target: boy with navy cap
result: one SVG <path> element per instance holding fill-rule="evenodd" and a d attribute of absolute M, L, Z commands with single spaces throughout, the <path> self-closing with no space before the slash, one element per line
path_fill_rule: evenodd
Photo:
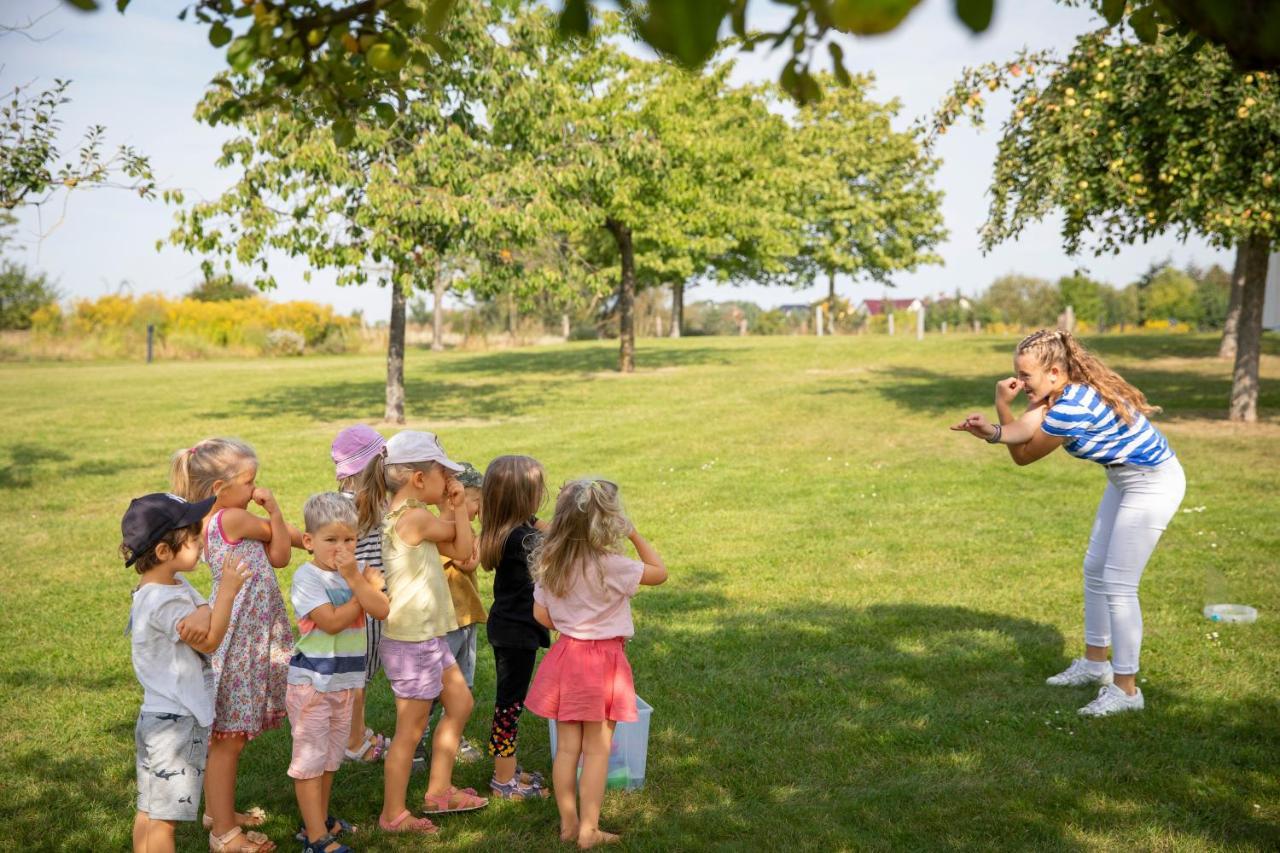
<path fill-rule="evenodd" d="M 215 499 L 191 503 L 171 494 L 155 493 L 133 500 L 121 521 L 121 554 L 140 576 L 131 607 L 129 629 L 134 670 L 144 693 L 135 733 L 138 802 L 133 833 L 133 850 L 162 853 L 174 850 L 176 821 L 195 821 L 202 789 L 208 739 L 213 719 L 212 671 L 205 655 L 217 649 L 227 631 L 235 596 L 249 575 L 243 563 L 225 574 L 212 612 L 204 598 L 179 574 L 191 571 L 199 561 L 203 520 Z"/>

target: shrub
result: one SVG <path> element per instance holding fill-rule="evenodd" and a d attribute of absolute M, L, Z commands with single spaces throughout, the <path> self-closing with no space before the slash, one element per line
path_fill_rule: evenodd
<path fill-rule="evenodd" d="M 268 352 L 274 355 L 291 356 L 301 356 L 305 353 L 306 341 L 302 334 L 289 329 L 273 329 L 267 333 L 266 339 Z"/>

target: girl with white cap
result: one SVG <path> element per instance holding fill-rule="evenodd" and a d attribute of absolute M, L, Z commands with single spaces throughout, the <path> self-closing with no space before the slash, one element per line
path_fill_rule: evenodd
<path fill-rule="evenodd" d="M 388 440 L 384 456 L 373 459 L 371 498 L 376 506 L 388 507 L 382 522 L 383 567 L 391 609 L 384 623 L 380 656 L 395 697 L 397 713 L 396 728 L 385 762 L 384 802 L 378 825 L 387 832 L 434 833 L 437 827 L 427 818 L 414 818 L 405 804 L 414 751 L 425 729 L 434 700 L 442 700 L 445 713 L 433 737 L 430 774 L 424 804 L 426 814 L 468 811 L 487 806 L 488 800 L 452 785 L 452 772 L 463 729 L 473 707 L 472 695 L 443 637 L 458 626 L 440 555 L 462 560 L 470 558 L 474 542 L 462 484 L 453 476 L 463 468 L 446 455 L 434 434 L 404 430 Z M 453 519 L 444 520 L 431 511 L 430 505 L 453 510 Z"/>

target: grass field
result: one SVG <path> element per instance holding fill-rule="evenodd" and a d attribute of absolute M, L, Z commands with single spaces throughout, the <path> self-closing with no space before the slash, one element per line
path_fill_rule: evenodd
<path fill-rule="evenodd" d="M 1018 469 L 1003 451 L 946 429 L 969 409 L 990 410 L 993 384 L 1010 370 L 1012 340 L 949 335 L 920 343 L 904 338 L 642 340 L 636 375 L 614 375 L 615 345 L 590 343 L 487 354 L 410 352 L 407 426 L 438 431 L 451 454 L 483 467 L 497 453 L 526 452 L 544 461 L 553 484 L 586 472 L 617 478 L 639 527 L 667 558 L 672 580 L 636 597 L 637 636 L 629 649 L 640 694 L 655 707 L 645 789 L 607 797 L 604 823 L 636 850 L 1273 850 L 1280 847 L 1280 529 L 1276 494 L 1280 437 L 1280 341 L 1268 339 L 1261 424 L 1245 427 L 1223 422 L 1230 374 L 1210 337 L 1106 337 L 1095 347 L 1167 411 L 1160 420 L 1188 472 L 1188 495 L 1149 567 L 1143 584 L 1145 713 L 1090 722 L 1075 717 L 1090 691 L 1048 688 L 1042 681 L 1078 653 L 1082 638 L 1080 562 L 1104 477 L 1096 466 L 1058 455 Z M 8 401 L 0 458 L 0 849 L 124 850 L 133 813 L 133 727 L 139 698 L 124 630 L 134 577 L 116 558 L 120 516 L 131 496 L 166 488 L 168 454 L 207 435 L 235 435 L 254 443 L 263 462 L 258 481 L 274 490 L 292 521 L 309 493 L 333 487 L 327 446 L 339 427 L 381 415 L 383 361 L 373 356 L 192 363 L 0 366 L 0 389 Z M 480 814 L 443 819 L 441 838 L 429 844 L 371 832 L 382 794 L 379 767 L 347 765 L 335 783 L 334 812 L 363 824 L 356 850 L 556 850 L 555 804 L 496 803 Z M 291 741 L 284 728 L 247 748 L 238 801 L 270 812 L 266 831 L 287 851 L 298 816 L 286 770 Z M 1256 625 L 1215 629 L 1200 616 L 1208 583 L 1261 610 Z M 493 693 L 492 658 L 482 634 L 471 739 L 484 742 Z M 549 768 L 547 725 L 526 714 L 521 737 L 525 765 Z M 385 679 L 371 685 L 371 723 L 389 733 L 394 717 Z M 490 764 L 460 767 L 459 782 L 486 789 Z M 179 833 L 180 849 L 203 850 L 203 836 L 192 826 Z M 192 579 L 207 592 L 207 570 Z"/>

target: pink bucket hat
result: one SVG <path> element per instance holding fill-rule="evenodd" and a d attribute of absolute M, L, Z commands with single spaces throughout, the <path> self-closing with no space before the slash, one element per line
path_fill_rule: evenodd
<path fill-rule="evenodd" d="M 345 479 L 360 473 L 374 458 L 382 452 L 387 443 L 385 438 L 375 430 L 363 423 L 342 430 L 333 441 L 331 448 L 331 455 L 336 468 L 336 479 L 340 482 Z"/>

